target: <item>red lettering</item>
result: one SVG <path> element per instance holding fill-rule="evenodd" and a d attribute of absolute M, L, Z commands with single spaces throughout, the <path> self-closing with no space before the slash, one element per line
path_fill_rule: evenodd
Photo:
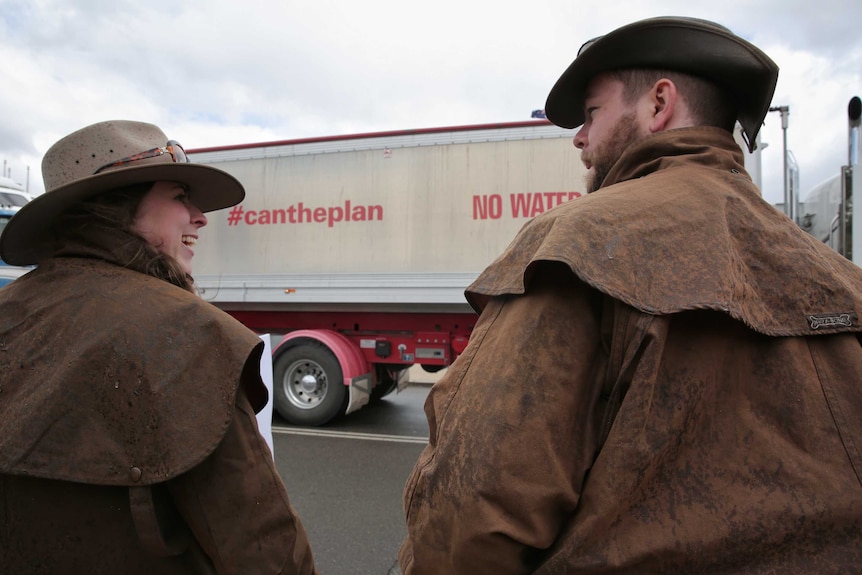
<path fill-rule="evenodd" d="M 510 194 L 510 201 L 512 209 L 512 215 L 514 218 L 527 217 L 527 204 L 528 206 L 527 194 L 519 193 L 521 194 Z"/>
<path fill-rule="evenodd" d="M 539 214 L 545 211 L 542 194 L 532 194 L 532 202 L 531 206 L 530 217 L 534 217 Z"/>
<path fill-rule="evenodd" d="M 488 218 L 487 196 L 481 196 L 473 195 L 473 220 L 483 220 Z"/>
<path fill-rule="evenodd" d="M 567 193 L 565 192 L 551 192 L 547 194 L 550 196 L 548 205 L 551 207 L 555 207 L 560 205 L 566 201 L 566 197 Z"/>
<path fill-rule="evenodd" d="M 382 221 L 384 212 L 383 211 L 383 205 L 369 205 L 368 208 L 368 219 L 371 221 Z"/>
<path fill-rule="evenodd" d="M 329 207 L 328 227 L 333 227 L 335 222 L 341 222 L 344 218 L 344 210 L 340 207 Z"/>
<path fill-rule="evenodd" d="M 324 207 L 306 207 L 302 202 L 283 208 L 268 210 L 248 210 L 232 212 L 228 220 L 228 225 L 235 225 L 241 223 L 248 225 L 300 224 L 309 223 L 326 223 L 329 228 L 340 222 L 382 221 L 384 216 L 383 205 L 355 205 L 347 199 L 343 205 Z"/>
<path fill-rule="evenodd" d="M 494 194 L 489 197 L 489 214 L 492 219 L 499 219 L 502 215 L 502 197 L 498 194 Z"/>
<path fill-rule="evenodd" d="M 312 222 L 312 214 L 310 208 L 304 208 L 303 204 L 304 203 L 300 202 L 297 208 L 299 213 L 298 218 L 296 223 Z"/>
<path fill-rule="evenodd" d="M 581 196 L 581 192 L 538 192 L 536 193 L 526 193 L 510 194 L 510 200 L 513 218 L 531 218 L 536 216 L 558 206 L 567 201 Z M 474 220 L 475 218 L 475 205 L 474 207 Z"/>
<path fill-rule="evenodd" d="M 473 220 L 498 219 L 502 216 L 502 197 L 498 194 L 473 196 Z"/>

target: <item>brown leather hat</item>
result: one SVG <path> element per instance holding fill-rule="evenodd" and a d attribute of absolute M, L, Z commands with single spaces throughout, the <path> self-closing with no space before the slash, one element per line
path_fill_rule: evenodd
<path fill-rule="evenodd" d="M 106 121 L 88 126 L 61 139 L 48 150 L 42 162 L 42 171 L 46 192 L 26 204 L 10 219 L 0 236 L 0 258 L 12 265 L 32 265 L 51 254 L 51 228 L 58 215 L 76 203 L 110 190 L 139 183 L 162 181 L 175 181 L 187 186 L 191 200 L 201 211 L 207 212 L 232 206 L 242 201 L 245 195 L 244 187 L 232 175 L 205 165 L 188 163 L 180 145 L 168 139 L 158 127 L 147 123 L 128 121 Z"/>
<path fill-rule="evenodd" d="M 764 52 L 721 25 L 701 19 L 682 17 L 658 17 L 634 22 L 588 42 L 581 47 L 576 58 L 554 85 L 547 99 L 545 112 L 548 119 L 563 128 L 576 128 L 584 123 L 584 94 L 588 82 L 598 74 L 612 70 L 650 68 L 678 71 L 710 80 L 724 90 L 733 101 L 737 111 L 737 117 L 751 152 L 756 146 L 756 136 L 768 111 L 777 81 L 778 67 Z"/>

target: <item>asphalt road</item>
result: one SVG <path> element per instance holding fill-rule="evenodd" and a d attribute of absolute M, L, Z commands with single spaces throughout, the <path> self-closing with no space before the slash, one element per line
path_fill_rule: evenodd
<path fill-rule="evenodd" d="M 402 495 L 405 482 L 427 440 L 428 429 L 422 408 L 429 386 L 410 386 L 400 393 L 388 396 L 378 404 L 366 407 L 324 428 L 305 428 L 288 426 L 276 416 L 273 421 L 273 439 L 276 465 L 286 485 L 290 499 L 306 527 L 321 575 L 387 575 L 395 564 L 399 547 L 406 534 L 402 510 Z"/>

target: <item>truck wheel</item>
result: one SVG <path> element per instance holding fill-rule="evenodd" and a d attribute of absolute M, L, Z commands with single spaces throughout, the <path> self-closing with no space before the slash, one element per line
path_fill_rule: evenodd
<path fill-rule="evenodd" d="M 278 355 L 273 365 L 273 392 L 274 408 L 282 418 L 293 424 L 311 426 L 317 426 L 325 424 L 344 412 L 348 397 L 348 391 L 343 382 L 342 370 L 334 354 L 325 346 L 319 343 L 313 342 L 293 346 Z"/>
<path fill-rule="evenodd" d="M 385 365 L 377 365 L 376 368 L 377 383 L 371 392 L 370 401 L 375 403 L 395 390 L 398 382 L 398 377 L 402 369 L 389 368 Z"/>

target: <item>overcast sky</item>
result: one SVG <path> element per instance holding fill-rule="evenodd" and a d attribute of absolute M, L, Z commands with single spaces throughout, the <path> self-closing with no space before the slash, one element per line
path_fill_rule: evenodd
<path fill-rule="evenodd" d="M 802 192 L 836 173 L 847 160 L 847 103 L 853 95 L 862 95 L 862 0 L 680 0 L 588 2 L 584 0 L 437 0 L 429 3 L 412 0 L 177 0 L 159 3 L 119 0 L 0 0 L 0 157 L 15 180 L 39 194 L 43 189 L 40 171 L 41 156 L 55 140 L 85 125 L 114 118 L 153 122 L 189 148 L 366 132 L 527 120 L 532 110 L 543 108 L 548 91 L 584 41 L 640 18 L 667 15 L 697 16 L 719 22 L 761 47 L 781 68 L 773 106 L 790 106 L 788 146 L 798 161 Z M 762 131 L 764 196 L 773 203 L 783 200 L 781 120 L 779 113 L 769 113 Z"/>

